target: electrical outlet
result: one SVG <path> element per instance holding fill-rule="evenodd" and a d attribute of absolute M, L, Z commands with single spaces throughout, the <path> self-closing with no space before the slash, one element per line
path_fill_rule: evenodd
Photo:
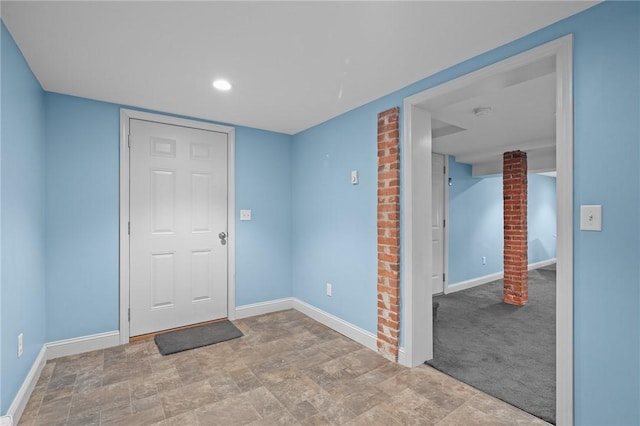
<path fill-rule="evenodd" d="M 18 336 L 18 357 L 21 357 L 23 353 L 23 335 L 21 332 Z"/>
<path fill-rule="evenodd" d="M 326 286 L 326 295 L 330 297 L 332 296 L 332 285 L 331 283 L 327 283 Z"/>
<path fill-rule="evenodd" d="M 482 265 L 486 265 L 486 256 L 482 256 Z"/>

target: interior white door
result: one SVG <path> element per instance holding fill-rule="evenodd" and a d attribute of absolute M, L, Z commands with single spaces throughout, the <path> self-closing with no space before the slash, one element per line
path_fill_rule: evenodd
<path fill-rule="evenodd" d="M 130 119 L 130 335 L 134 336 L 227 317 L 227 247 L 226 243 L 227 223 L 227 134 L 134 119 Z"/>
<path fill-rule="evenodd" d="M 444 205 L 445 183 L 445 159 L 444 155 L 433 153 L 432 156 L 432 293 L 436 294 L 444 292 L 444 253 L 445 247 L 444 240 L 445 212 Z"/>

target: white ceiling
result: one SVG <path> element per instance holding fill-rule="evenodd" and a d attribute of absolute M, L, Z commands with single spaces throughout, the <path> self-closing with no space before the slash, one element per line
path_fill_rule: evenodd
<path fill-rule="evenodd" d="M 455 156 L 457 161 L 473 165 L 474 175 L 500 173 L 502 169 L 502 154 L 508 151 L 521 150 L 527 152 L 530 172 L 555 170 L 555 125 L 556 85 L 555 62 L 546 60 L 549 66 L 547 74 L 534 76 L 529 79 L 503 87 L 480 90 L 477 85 L 467 88 L 459 94 L 468 93 L 468 97 L 456 100 L 433 111 L 433 151 Z M 485 115 L 476 115 L 475 110 L 479 108 L 491 108 L 490 112 Z M 501 79 L 506 80 L 504 74 Z"/>
<path fill-rule="evenodd" d="M 306 129 L 469 58 L 504 44 L 596 4 L 592 1 L 430 2 L 111 2 L 4 1 L 0 4 L 2 18 L 44 89 L 49 91 L 195 117 L 293 134 Z M 215 77 L 227 77 L 235 87 L 228 93 L 213 92 L 210 84 Z"/>

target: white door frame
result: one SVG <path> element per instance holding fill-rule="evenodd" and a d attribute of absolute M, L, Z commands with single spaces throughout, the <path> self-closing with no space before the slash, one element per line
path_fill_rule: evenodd
<path fill-rule="evenodd" d="M 404 329 L 404 343 L 402 363 L 411 367 L 416 366 L 433 357 L 432 296 L 430 289 L 431 265 L 431 229 L 423 223 L 431 224 L 431 157 L 432 145 L 430 124 L 431 114 L 418 106 L 426 101 L 477 82 L 490 76 L 505 72 L 545 58 L 556 57 L 556 136 L 557 180 L 557 252 L 556 339 L 556 413 L 558 425 L 572 425 L 574 412 L 573 357 L 573 127 L 572 50 L 573 38 L 571 34 L 404 99 L 404 128 L 403 165 L 404 195 L 402 199 L 404 222 L 402 237 L 403 245 L 404 308 L 402 322 Z M 426 254 L 426 265 L 421 266 L 411 260 L 417 253 Z"/>
<path fill-rule="evenodd" d="M 443 231 L 444 252 L 443 253 L 443 270 L 445 277 L 443 284 L 443 294 L 448 294 L 448 282 L 449 278 L 448 267 L 449 260 L 448 257 L 449 237 L 449 233 L 448 231 L 450 222 L 449 221 L 449 180 L 450 174 L 449 159 L 449 155 L 444 155 L 445 171 L 444 179 L 443 204 L 445 225 Z"/>
<path fill-rule="evenodd" d="M 449 187 L 448 183 L 449 179 L 449 155 L 446 154 L 434 153 L 443 156 L 444 167 L 443 180 L 442 205 L 444 226 L 443 224 L 442 251 L 442 270 L 444 275 L 443 284 L 443 290 L 442 294 L 448 294 L 447 286 L 448 282 L 448 233 L 449 221 L 448 215 L 449 193 Z"/>
<path fill-rule="evenodd" d="M 228 273 L 227 292 L 227 315 L 229 319 L 235 319 L 235 175 L 235 129 L 232 127 L 133 110 L 120 109 L 120 170 L 119 243 L 119 326 L 120 344 L 125 344 L 129 342 L 129 313 L 130 301 L 129 297 L 130 283 L 129 279 L 130 271 L 129 258 L 130 250 L 128 229 L 129 217 L 129 182 L 130 156 L 128 144 L 129 126 L 129 119 L 137 119 L 222 133 L 226 133 L 228 138 L 228 153 L 227 162 L 228 184 L 228 210 L 227 214 L 228 228 L 228 234 L 227 245 L 228 249 L 227 262 Z"/>

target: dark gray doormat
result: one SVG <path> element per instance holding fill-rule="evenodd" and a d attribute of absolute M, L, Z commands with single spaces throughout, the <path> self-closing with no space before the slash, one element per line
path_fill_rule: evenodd
<path fill-rule="evenodd" d="M 555 334 L 556 284 L 554 266 L 529 271 L 529 301 L 525 307 L 516 307 L 502 303 L 503 282 L 500 280 L 477 287 L 433 298 L 439 305 L 434 326 L 434 359 L 426 364 L 551 423 L 555 423 L 555 382 L 556 376 L 555 355 L 556 349 Z"/>
<path fill-rule="evenodd" d="M 218 322 L 186 329 L 160 334 L 155 336 L 154 340 L 159 350 L 162 355 L 167 355 L 200 347 L 235 339 L 243 336 L 243 333 L 238 329 L 228 320 Z"/>

